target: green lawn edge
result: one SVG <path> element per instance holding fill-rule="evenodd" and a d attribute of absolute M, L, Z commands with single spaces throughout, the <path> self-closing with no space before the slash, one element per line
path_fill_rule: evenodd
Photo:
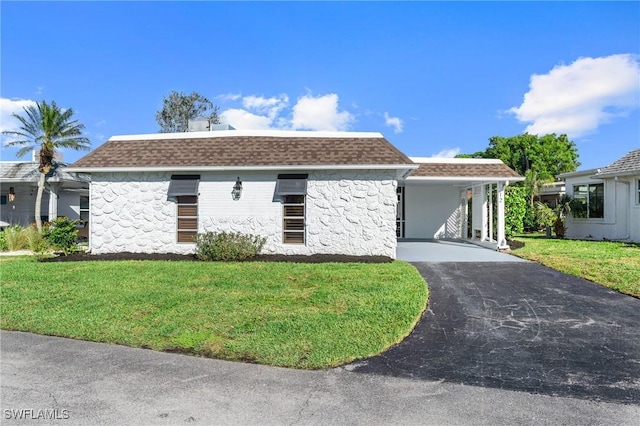
<path fill-rule="evenodd" d="M 95 261 L 52 263 L 37 262 L 35 257 L 0 258 L 0 328 L 98 342 L 223 359 L 302 369 L 320 369 L 334 367 L 382 353 L 409 335 L 427 307 L 428 286 L 417 270 L 407 262 L 397 261 L 379 264 L 347 263 L 310 264 L 269 262 L 231 262 Z"/>
<path fill-rule="evenodd" d="M 524 243 L 524 246 L 512 250 L 511 254 L 543 265 L 567 274 L 582 278 L 621 293 L 635 297 L 640 299 L 640 244 L 625 242 L 564 239 L 556 238 L 547 238 L 541 234 L 528 234 L 515 236 L 514 241 Z"/>

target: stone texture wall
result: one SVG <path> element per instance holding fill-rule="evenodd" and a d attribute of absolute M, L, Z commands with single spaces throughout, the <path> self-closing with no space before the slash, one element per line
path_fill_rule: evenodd
<path fill-rule="evenodd" d="M 309 173 L 306 203 L 306 245 L 282 244 L 282 204 L 273 197 L 278 172 L 250 174 L 244 177 L 242 198 L 233 202 L 228 194 L 236 178 L 235 174 L 202 174 L 199 190 L 199 231 L 231 231 L 255 234 L 267 237 L 264 253 L 305 254 L 321 253 L 334 254 L 395 256 L 396 183 L 393 172 L 367 171 L 320 171 Z M 93 254 L 123 251 L 162 253 L 192 253 L 194 244 L 176 244 L 176 205 L 166 197 L 171 174 L 159 173 L 110 173 L 93 175 L 91 194 L 91 245 Z"/>

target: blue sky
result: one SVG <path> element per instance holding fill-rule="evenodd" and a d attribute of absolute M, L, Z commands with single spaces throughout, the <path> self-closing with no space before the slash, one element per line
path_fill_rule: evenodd
<path fill-rule="evenodd" d="M 265 2 L 1 2 L 0 127 L 4 130 L 15 128 L 9 115 L 34 101 L 47 100 L 75 110 L 95 148 L 114 135 L 158 132 L 155 115 L 169 91 L 198 92 L 217 103 L 229 123 L 240 128 L 378 131 L 409 156 L 448 156 L 486 149 L 490 136 L 511 136 L 523 133 L 568 133 L 578 147 L 582 169 L 606 166 L 640 144 L 640 2 L 492 2 L 370 2 L 281 3 Z M 15 160 L 15 149 L 2 146 L 1 160 Z M 65 150 L 64 161 L 73 162 L 84 154 Z"/>

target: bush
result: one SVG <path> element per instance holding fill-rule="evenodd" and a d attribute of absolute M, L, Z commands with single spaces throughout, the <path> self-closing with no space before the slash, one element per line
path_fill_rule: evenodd
<path fill-rule="evenodd" d="M 7 251 L 8 251 L 7 241 L 6 240 L 5 233 L 6 232 L 2 231 L 0 233 L 0 252 Z"/>
<path fill-rule="evenodd" d="M 39 231 L 38 233 L 37 227 L 34 225 L 23 229 L 22 232 L 24 237 L 25 247 L 35 253 L 42 253 L 46 251 L 49 247 L 47 241 Z"/>
<path fill-rule="evenodd" d="M 73 252 L 77 241 L 78 230 L 76 227 L 78 220 L 70 220 L 66 217 L 57 217 L 51 224 L 51 225 L 43 229 L 43 237 L 53 248 L 60 250 L 65 254 L 69 254 Z"/>
<path fill-rule="evenodd" d="M 256 256 L 262 249 L 266 242 L 266 238 L 250 234 L 246 234 L 230 232 L 223 232 L 217 233 L 211 232 L 196 235 L 196 257 L 201 260 L 210 261 L 233 261 L 244 260 Z"/>
<path fill-rule="evenodd" d="M 508 186 L 505 191 L 505 234 L 507 239 L 512 239 L 517 233 L 522 233 L 524 229 L 523 222 L 527 209 L 526 188 L 519 186 Z"/>
<path fill-rule="evenodd" d="M 22 250 L 26 248 L 25 234 L 22 227 L 18 225 L 14 225 L 6 228 L 4 232 L 4 237 L 6 242 L 7 250 L 12 251 Z"/>

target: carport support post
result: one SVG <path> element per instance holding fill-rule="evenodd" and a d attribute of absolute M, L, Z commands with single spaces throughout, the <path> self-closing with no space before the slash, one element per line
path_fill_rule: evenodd
<path fill-rule="evenodd" d="M 50 194 L 49 198 L 48 215 L 48 221 L 50 222 L 54 221 L 57 217 L 58 198 L 58 194 L 59 186 L 57 185 L 50 185 L 48 189 Z"/>
<path fill-rule="evenodd" d="M 481 220 L 482 220 L 481 232 L 481 236 L 480 241 L 487 241 L 488 227 L 488 214 L 487 191 L 487 185 L 482 183 L 481 188 L 482 210 Z"/>
<path fill-rule="evenodd" d="M 498 212 L 497 225 L 497 229 L 498 249 L 504 249 L 509 248 L 506 241 L 505 230 L 505 188 L 509 185 L 509 181 L 503 182 L 498 181 L 497 184 L 497 198 L 498 196 L 497 205 Z"/>

